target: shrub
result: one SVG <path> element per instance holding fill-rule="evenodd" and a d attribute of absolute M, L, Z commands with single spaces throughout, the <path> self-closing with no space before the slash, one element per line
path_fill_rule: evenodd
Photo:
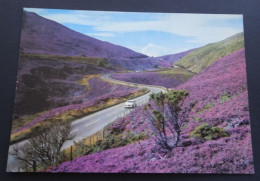
<path fill-rule="evenodd" d="M 147 118 L 150 123 L 153 133 L 155 133 L 156 143 L 162 148 L 166 151 L 170 151 L 176 147 L 177 147 L 179 142 L 183 127 L 186 125 L 189 120 L 189 115 L 192 109 L 195 105 L 195 103 L 185 104 L 184 102 L 189 93 L 183 90 L 175 91 L 172 90 L 165 93 L 160 92 L 160 93 L 150 95 L 150 102 L 148 106 L 142 107 L 145 113 Z"/>
<path fill-rule="evenodd" d="M 223 129 L 218 127 L 212 127 L 209 125 L 205 123 L 203 123 L 203 124 L 195 128 L 190 134 L 191 137 L 193 137 L 205 140 L 214 140 L 218 139 L 222 137 L 226 137 L 230 135 Z"/>
<path fill-rule="evenodd" d="M 158 64 L 154 64 L 153 67 L 154 68 L 158 68 Z"/>

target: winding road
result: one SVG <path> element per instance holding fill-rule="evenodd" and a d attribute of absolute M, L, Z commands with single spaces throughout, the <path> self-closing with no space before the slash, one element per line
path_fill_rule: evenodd
<path fill-rule="evenodd" d="M 63 145 L 62 149 L 66 149 L 72 145 L 74 141 L 78 141 L 84 138 L 88 137 L 101 130 L 107 125 L 112 122 L 116 120 L 117 118 L 122 117 L 126 115 L 131 111 L 133 110 L 129 109 L 125 109 L 124 107 L 124 103 L 121 103 L 116 105 L 102 110 L 92 114 L 76 120 L 71 123 L 72 129 L 71 134 L 72 132 L 75 136 L 73 140 L 67 141 Z M 163 87 L 156 86 L 150 85 L 137 84 L 121 81 L 119 81 L 111 78 L 110 75 L 105 75 L 101 76 L 101 80 L 102 79 L 109 82 L 119 84 L 131 86 L 141 88 L 146 88 L 150 90 L 150 92 L 142 96 L 138 97 L 132 100 L 136 100 L 137 106 L 140 106 L 148 102 L 150 93 L 157 93 L 161 91 L 165 92 L 167 90 Z M 7 172 L 17 172 L 18 170 L 18 162 L 14 159 L 12 155 L 8 155 L 7 169 L 6 167 Z M 17 144 L 21 145 L 25 143 L 27 141 L 23 141 L 23 142 Z"/>

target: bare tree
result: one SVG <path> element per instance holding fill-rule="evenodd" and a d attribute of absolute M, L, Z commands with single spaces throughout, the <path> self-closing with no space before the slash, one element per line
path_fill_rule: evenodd
<path fill-rule="evenodd" d="M 189 93 L 183 90 L 176 91 L 170 90 L 165 93 L 165 94 L 161 92 L 156 94 L 150 94 L 150 103 L 146 106 L 143 107 L 144 113 L 145 111 L 146 116 L 150 123 L 153 132 L 154 132 L 157 144 L 167 151 L 171 151 L 173 148 L 177 147 L 180 140 L 180 136 L 184 125 L 187 124 L 190 112 L 195 105 L 195 102 L 188 104 L 184 105 L 186 97 L 189 96 Z"/>
<path fill-rule="evenodd" d="M 33 167 L 33 163 L 35 162 L 38 168 L 43 167 L 45 168 L 51 165 L 58 164 L 62 159 L 64 155 L 62 154 L 61 149 L 66 140 L 70 140 L 74 138 L 74 135 L 70 134 L 71 130 L 71 127 L 69 123 L 65 123 L 67 124 L 58 124 L 52 125 L 39 135 L 28 140 L 27 140 L 25 144 L 18 146 L 20 145 L 14 145 L 12 148 L 11 153 L 14 157 L 15 159 L 19 160 L 20 166 L 22 168 L 26 170 Z"/>

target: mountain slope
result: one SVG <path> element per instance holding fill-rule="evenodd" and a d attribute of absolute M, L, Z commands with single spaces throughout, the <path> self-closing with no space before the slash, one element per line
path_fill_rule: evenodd
<path fill-rule="evenodd" d="M 197 116 L 202 118 L 215 119 L 215 118 L 222 119 L 226 119 L 238 117 L 247 117 L 244 119 L 249 119 L 248 108 L 247 84 L 246 71 L 245 56 L 245 52 L 243 48 L 230 54 L 218 60 L 211 65 L 202 72 L 193 77 L 183 84 L 178 87 L 178 89 L 183 89 L 189 91 L 191 100 L 197 100 L 199 101 L 196 107 L 197 111 Z"/>
<path fill-rule="evenodd" d="M 175 65 L 183 67 L 190 70 L 195 73 L 197 73 L 201 71 L 210 65 L 218 59 L 244 47 L 244 37 L 243 33 L 238 33 L 226 39 L 216 43 L 212 43 L 196 49 L 185 56 L 174 64 Z"/>
<path fill-rule="evenodd" d="M 177 61 L 190 52 L 194 50 L 192 49 L 184 52 L 173 54 L 157 57 L 149 57 L 141 58 L 123 59 L 115 58 L 109 60 L 112 65 L 118 65 L 125 68 L 126 69 L 131 70 L 135 70 L 152 69 L 155 67 L 172 67 L 172 64 Z"/>
<path fill-rule="evenodd" d="M 71 56 L 94 57 L 102 57 L 107 59 L 112 66 L 117 67 L 121 67 L 128 70 L 140 70 L 153 69 L 154 66 L 159 67 L 171 67 L 174 62 L 188 53 L 191 50 L 184 52 L 180 53 L 161 57 L 149 57 L 143 54 L 136 52 L 124 47 L 112 44 L 108 42 L 101 41 L 97 39 L 82 34 L 68 28 L 56 22 L 47 19 L 40 16 L 35 13 L 29 12 L 24 11 L 23 19 L 23 23 L 20 48 L 22 53 L 28 54 L 43 55 L 55 55 Z"/>
<path fill-rule="evenodd" d="M 60 24 L 37 15 L 37 14 L 30 12 L 24 12 L 23 19 L 23 23 L 21 41 L 21 51 L 27 53 L 45 54 L 68 55 L 76 56 L 99 57 L 104 57 L 109 58 L 113 57 L 122 58 L 147 57 L 147 56 L 133 51 L 129 49 L 116 45 L 106 42 L 98 40 L 74 31 Z"/>
<path fill-rule="evenodd" d="M 191 50 L 186 51 L 174 54 L 164 55 L 165 56 L 155 57 L 158 58 L 161 60 L 167 61 L 168 62 L 172 64 L 179 60 L 183 57 L 195 49 L 191 49 Z"/>

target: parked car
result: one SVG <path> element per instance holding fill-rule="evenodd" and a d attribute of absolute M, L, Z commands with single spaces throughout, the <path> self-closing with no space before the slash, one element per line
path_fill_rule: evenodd
<path fill-rule="evenodd" d="M 124 108 L 135 108 L 137 106 L 136 101 L 132 100 L 129 100 L 125 103 Z"/>

